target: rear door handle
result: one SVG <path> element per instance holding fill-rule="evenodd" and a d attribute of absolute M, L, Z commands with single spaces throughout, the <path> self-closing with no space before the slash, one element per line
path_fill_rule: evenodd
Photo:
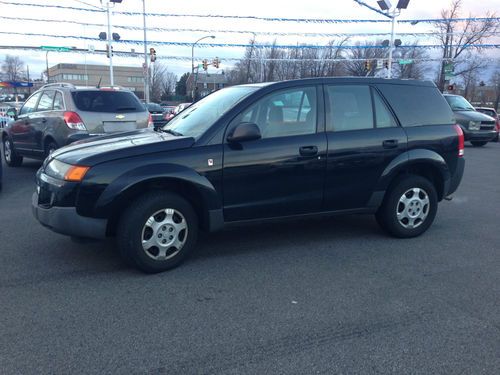
<path fill-rule="evenodd" d="M 318 151 L 318 150 L 317 146 L 302 146 L 304 147 L 300 147 L 299 151 L 301 156 L 313 156 L 317 155 Z"/>
<path fill-rule="evenodd" d="M 384 146 L 382 147 L 388 149 L 392 148 L 396 148 L 398 145 L 398 140 L 393 139 L 391 140 L 384 140 L 382 144 Z"/>

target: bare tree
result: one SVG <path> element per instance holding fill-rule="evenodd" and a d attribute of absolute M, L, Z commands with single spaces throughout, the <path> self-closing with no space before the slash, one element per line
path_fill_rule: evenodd
<path fill-rule="evenodd" d="M 374 66 L 374 60 L 379 59 L 385 58 L 387 53 L 385 49 L 381 48 L 375 48 L 376 45 L 380 45 L 382 43 L 379 41 L 375 42 L 365 42 L 363 43 L 359 42 L 355 45 L 359 48 L 354 48 L 350 50 L 350 54 L 349 58 L 354 59 L 346 62 L 346 67 L 348 75 L 357 76 L 373 76 L 375 72 Z M 366 69 L 365 62 L 370 60 L 370 69 Z"/>
<path fill-rule="evenodd" d="M 24 75 L 24 62 L 17 56 L 6 55 L 6 56 L 2 65 L 2 71 L 6 76 L 8 81 L 16 81 L 21 79 Z"/>
<path fill-rule="evenodd" d="M 399 59 L 409 60 L 413 60 L 413 62 L 409 64 L 397 64 L 393 67 L 394 71 L 394 75 L 399 78 L 406 79 L 423 79 L 425 75 L 425 71 L 428 67 L 428 62 L 422 61 L 430 57 L 427 52 L 421 48 L 415 47 L 411 48 L 405 48 L 397 49 Z M 418 45 L 418 41 L 410 44 L 416 46 Z"/>
<path fill-rule="evenodd" d="M 162 98 L 170 94 L 175 91 L 176 83 L 178 78 L 171 72 L 169 72 L 167 66 L 162 63 L 158 61 L 150 65 L 150 80 L 151 100 L 154 102 L 159 102 Z"/>
<path fill-rule="evenodd" d="M 480 44 L 486 39 L 492 36 L 498 28 L 498 23 L 494 20 L 495 14 L 488 12 L 486 15 L 486 20 L 481 21 L 467 20 L 459 23 L 455 19 L 460 17 L 460 13 L 462 0 L 452 0 L 449 10 L 444 8 L 441 12 L 441 20 L 435 24 L 438 38 L 442 46 L 442 51 L 443 63 L 442 61 L 438 81 L 438 87 L 443 91 L 445 84 L 445 75 L 444 68 L 446 63 L 466 54 L 473 48 L 480 52 L 480 48 L 470 46 L 476 44 Z M 468 66 L 467 70 L 456 69 L 455 75 L 461 75 L 468 72 L 472 67 L 479 71 L 479 67 Z"/>
<path fill-rule="evenodd" d="M 500 109 L 500 67 L 498 67 L 496 71 L 493 73 L 490 81 L 494 89 L 494 101 L 493 103 L 495 110 L 499 111 Z"/>

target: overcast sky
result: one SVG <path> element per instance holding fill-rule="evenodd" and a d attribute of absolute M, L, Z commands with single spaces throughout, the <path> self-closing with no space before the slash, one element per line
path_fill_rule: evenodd
<path fill-rule="evenodd" d="M 292 1 L 263 0 L 239 1 L 232 0 L 200 1 L 186 0 L 182 1 L 146 0 L 146 11 L 161 13 L 205 14 L 295 18 L 376 19 L 385 18 L 349 0 L 326 1 L 322 0 Z M 148 17 L 148 27 L 218 30 L 214 43 L 247 43 L 253 34 L 222 33 L 221 30 L 240 30 L 276 32 L 326 33 L 345 32 L 388 32 L 390 24 L 314 24 L 209 18 L 177 17 Z M 69 23 L 8 20 L 1 16 L 31 18 L 46 20 L 58 20 L 106 24 L 106 13 L 97 13 L 0 4 L 0 32 L 37 33 L 97 37 L 100 31 L 106 31 L 104 27 L 86 26 Z M 48 45 L 87 48 L 91 45 L 98 49 L 105 49 L 105 42 L 29 36 L 10 35 L 0 34 L 1 45 L 39 46 Z M 441 9 L 449 6 L 449 0 L 411 0 L 408 9 L 403 11 L 401 19 L 439 18 Z M 50 52 L 49 57 L 50 66 L 62 62 L 97 64 L 108 64 L 108 59 L 104 56 Z M 5 53 L 19 55 L 29 65 L 33 77 L 39 77 L 45 65 L 45 53 L 36 51 L 0 50 L 0 59 L 3 60 Z M 234 62 L 224 62 L 224 58 L 242 56 L 243 48 L 206 48 L 196 47 L 195 52 L 198 63 L 203 58 L 211 59 L 218 55 L 223 61 L 221 69 L 229 67 Z M 462 12 L 464 17 L 471 13 L 475 16 L 484 16 L 487 11 L 500 13 L 500 0 L 464 0 Z M 191 43 L 208 33 L 201 32 L 158 32 L 148 31 L 148 40 Z M 278 44 L 325 44 L 328 39 L 323 37 L 289 36 L 257 36 L 257 42 L 272 42 L 275 37 Z M 70 6 L 85 8 L 91 8 L 76 0 L 57 1 L 53 0 L 6 0 L 12 2 Z M 191 56 L 191 47 L 157 46 L 157 55 L 182 56 Z M 129 16 L 114 14 L 111 23 L 118 25 L 142 26 L 142 16 Z M 115 9 L 119 11 L 142 12 L 142 0 L 123 0 L 122 4 L 117 4 Z M 178 75 L 190 70 L 190 61 L 179 61 L 167 60 L 168 69 Z M 422 32 L 433 31 L 429 24 L 421 23 L 416 25 L 399 24 L 397 30 L 401 32 Z M 142 31 L 116 29 L 122 39 L 143 40 Z M 115 65 L 141 66 L 142 60 L 138 58 L 122 58 L 114 56 Z M 128 51 L 132 48 L 142 52 L 142 46 L 124 45 L 115 45 L 114 49 Z M 437 40 L 420 38 L 420 44 L 435 44 Z M 486 50 L 485 55 L 499 57 L 499 51 Z M 100 0 L 84 0 L 83 2 L 99 6 Z M 414 38 L 402 38 L 404 43 L 413 43 Z M 371 5 L 376 6 L 376 0 L 365 0 Z"/>

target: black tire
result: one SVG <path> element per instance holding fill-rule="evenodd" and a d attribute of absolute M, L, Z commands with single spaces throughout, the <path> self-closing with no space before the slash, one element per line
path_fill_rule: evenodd
<path fill-rule="evenodd" d="M 4 157 L 6 164 L 10 167 L 17 167 L 21 166 L 23 161 L 23 157 L 16 152 L 13 145 L 11 140 L 8 137 L 3 140 L 3 151 Z"/>
<path fill-rule="evenodd" d="M 117 227 L 117 242 L 120 253 L 126 262 L 147 273 L 155 273 L 174 268 L 184 261 L 195 247 L 198 233 L 198 218 L 192 206 L 184 199 L 177 194 L 161 192 L 149 192 L 136 199 L 123 213 Z M 171 224 L 160 225 L 157 233 L 145 223 L 156 213 L 154 225 L 158 220 L 167 220 L 167 215 L 164 219 L 160 217 L 166 208 L 175 210 L 171 220 L 177 221 L 181 218 L 185 220 L 186 230 L 177 232 L 173 227 L 177 224 Z M 142 242 L 144 238 L 155 242 L 164 241 L 170 241 L 171 236 L 175 240 L 185 241 L 178 252 L 175 247 L 168 248 L 165 259 L 153 259 L 160 255 L 158 246 L 154 246 L 147 250 L 143 248 Z M 171 228 L 175 233 L 168 232 Z M 153 234 L 148 237 L 148 231 Z M 162 233 L 164 237 L 160 240 Z"/>
<path fill-rule="evenodd" d="M 433 184 L 425 178 L 415 175 L 409 175 L 400 178 L 393 183 L 388 190 L 384 199 L 383 203 L 376 214 L 376 219 L 380 226 L 387 232 L 393 236 L 400 238 L 409 238 L 418 236 L 425 232 L 433 222 L 437 212 L 437 207 L 438 203 L 436 190 Z M 398 212 L 403 212 L 403 218 L 407 208 L 411 211 L 406 215 L 414 214 L 418 212 L 427 212 L 425 219 L 406 218 L 398 219 Z M 428 200 L 427 210 L 421 199 L 415 196 L 414 188 L 422 189 L 422 196 L 426 193 Z M 407 192 L 406 198 L 409 199 L 408 206 L 400 201 Z M 412 220 L 415 227 L 404 227 L 410 225 Z M 417 206 L 410 206 L 412 201 Z"/>
<path fill-rule="evenodd" d="M 45 146 L 44 153 L 45 151 L 45 157 L 48 157 L 51 153 L 59 148 L 57 144 L 53 141 L 48 141 Z"/>
<path fill-rule="evenodd" d="M 471 144 L 475 147 L 481 147 L 487 144 L 489 142 L 485 141 L 471 141 Z"/>

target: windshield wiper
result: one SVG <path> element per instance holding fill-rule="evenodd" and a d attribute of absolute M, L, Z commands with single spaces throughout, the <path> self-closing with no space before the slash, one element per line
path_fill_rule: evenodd
<path fill-rule="evenodd" d="M 182 136 L 182 134 L 171 129 L 168 129 L 160 128 L 159 131 L 171 134 L 175 136 Z"/>
<path fill-rule="evenodd" d="M 458 110 L 467 110 L 471 111 L 475 109 L 463 107 L 456 107 L 453 109 Z"/>
<path fill-rule="evenodd" d="M 120 108 L 116 108 L 115 112 L 122 111 L 132 110 L 136 110 L 136 108 L 134 107 L 118 107 Z"/>

